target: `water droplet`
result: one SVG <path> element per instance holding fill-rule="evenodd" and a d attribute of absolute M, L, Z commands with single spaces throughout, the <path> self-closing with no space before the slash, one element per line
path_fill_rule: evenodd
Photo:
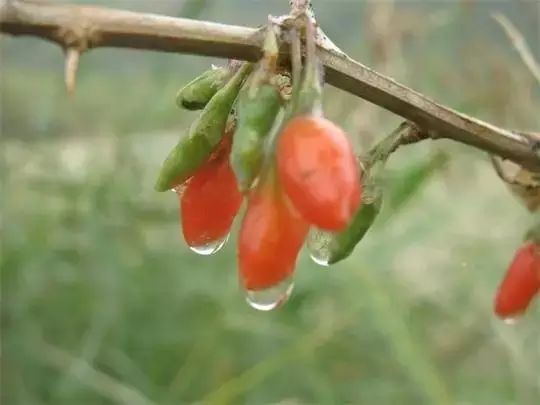
<path fill-rule="evenodd" d="M 220 239 L 206 243 L 206 244 L 198 246 L 189 246 L 190 250 L 200 255 L 204 255 L 205 256 L 214 254 L 218 252 L 225 245 L 229 237 L 228 233 L 226 236 Z"/>
<path fill-rule="evenodd" d="M 517 324 L 520 319 L 520 317 L 518 316 L 511 316 L 513 317 L 508 317 L 503 319 L 503 322 L 507 325 L 513 325 Z"/>
<path fill-rule="evenodd" d="M 245 297 L 248 304 L 253 308 L 262 311 L 270 311 L 279 307 L 285 303 L 291 295 L 294 288 L 294 284 L 291 278 L 289 278 L 276 285 L 263 290 L 246 290 L 246 295 Z"/>
<path fill-rule="evenodd" d="M 310 253 L 310 257 L 314 263 L 324 267 L 328 267 L 329 265 L 328 260 L 329 262 L 329 258 L 326 256 L 321 257 L 313 253 Z"/>
<path fill-rule="evenodd" d="M 325 267 L 329 266 L 330 252 L 330 245 L 333 239 L 333 234 L 329 232 L 322 231 L 316 228 L 312 228 L 308 236 L 307 246 L 310 253 L 310 258 L 317 264 Z"/>
<path fill-rule="evenodd" d="M 171 191 L 179 195 L 180 196 L 182 195 L 185 188 L 185 182 L 184 184 L 180 184 L 170 189 L 170 191 Z"/>

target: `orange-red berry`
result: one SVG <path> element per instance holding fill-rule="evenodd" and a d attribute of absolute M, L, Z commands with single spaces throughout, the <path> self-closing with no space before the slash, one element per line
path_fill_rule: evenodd
<path fill-rule="evenodd" d="M 284 127 L 277 142 L 277 160 L 279 176 L 287 195 L 304 218 L 310 223 L 321 229 L 335 231 L 344 229 L 352 218 L 360 204 L 361 190 L 359 169 L 352 147 L 343 130 L 323 117 L 306 115 L 294 118 Z"/>
<path fill-rule="evenodd" d="M 540 289 L 540 246 L 532 242 L 528 242 L 517 251 L 497 292 L 495 300 L 495 313 L 500 317 L 505 318 L 519 315 L 525 312 L 532 300 L 538 293 Z"/>
<path fill-rule="evenodd" d="M 190 246 L 201 246 L 223 238 L 229 233 L 232 224 L 242 202 L 242 195 L 238 189 L 235 177 L 229 163 L 229 155 L 231 147 L 231 135 L 225 135 L 222 141 L 218 146 L 210 159 L 187 181 L 182 189 L 178 191 L 179 196 L 182 221 L 182 230 L 185 241 Z"/>
<path fill-rule="evenodd" d="M 288 200 L 273 173 L 268 173 L 250 194 L 247 210 L 241 226 L 238 244 L 238 258 L 241 281 L 247 290 L 261 290 L 272 287 L 291 276 L 295 267 L 297 256 L 302 246 L 308 231 L 309 226 L 297 212 Z"/>

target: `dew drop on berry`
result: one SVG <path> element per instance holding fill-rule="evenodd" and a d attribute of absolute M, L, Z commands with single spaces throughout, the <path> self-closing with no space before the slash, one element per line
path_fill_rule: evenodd
<path fill-rule="evenodd" d="M 323 231 L 312 227 L 308 236 L 307 245 L 312 261 L 321 266 L 325 267 L 329 266 L 330 252 L 330 244 L 334 235 L 330 232 Z"/>
<path fill-rule="evenodd" d="M 169 190 L 175 193 L 179 196 L 181 196 L 183 193 L 186 186 L 185 182 L 184 184 L 180 184 L 175 186 Z"/>
<path fill-rule="evenodd" d="M 217 240 L 209 242 L 205 244 L 197 246 L 189 246 L 190 250 L 200 255 L 206 256 L 214 254 L 221 250 L 226 243 L 229 237 L 229 233 L 226 236 Z"/>
<path fill-rule="evenodd" d="M 260 290 L 246 290 L 245 298 L 247 302 L 251 307 L 260 311 L 270 311 L 279 307 L 285 303 L 291 295 L 294 288 L 294 284 L 292 278 L 289 278 L 276 285 L 266 289 Z"/>
<path fill-rule="evenodd" d="M 520 318 L 519 314 L 518 316 L 512 316 L 504 318 L 503 317 L 503 322 L 507 325 L 514 325 L 518 323 L 520 319 Z"/>

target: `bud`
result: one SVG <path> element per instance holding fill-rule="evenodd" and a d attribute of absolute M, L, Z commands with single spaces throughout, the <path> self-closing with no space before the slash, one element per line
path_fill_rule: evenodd
<path fill-rule="evenodd" d="M 244 64 L 224 87 L 215 94 L 196 120 L 191 126 L 187 135 L 183 137 L 169 154 L 162 166 L 155 185 L 156 191 L 166 191 L 171 189 L 174 185 L 183 183 L 188 178 L 207 160 L 212 151 L 219 143 L 223 135 L 231 109 L 245 78 L 253 67 L 249 64 Z"/>
<path fill-rule="evenodd" d="M 228 67 L 217 67 L 206 71 L 179 90 L 176 97 L 176 102 L 179 107 L 191 110 L 196 110 L 203 109 L 210 100 L 227 82 L 231 77 L 234 71 Z"/>

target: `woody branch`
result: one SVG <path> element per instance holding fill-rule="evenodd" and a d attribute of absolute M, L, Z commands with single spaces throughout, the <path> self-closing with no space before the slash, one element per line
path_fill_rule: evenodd
<path fill-rule="evenodd" d="M 255 61 L 260 57 L 262 37 L 259 29 L 150 14 L 125 11 L 100 7 L 37 3 L 15 0 L 0 0 L 0 32 L 15 35 L 31 35 L 52 41 L 63 47 L 71 55 L 99 47 L 118 47 L 193 54 Z M 490 124 L 450 109 L 350 58 L 322 40 L 317 50 L 325 69 L 325 80 L 330 84 L 373 103 L 415 123 L 431 138 L 448 138 L 512 160 L 533 171 L 540 171 L 540 155 L 537 150 L 538 146 L 528 137 Z M 282 52 L 285 59 L 288 54 L 288 47 L 285 42 Z M 304 0 L 294 0 L 292 4 L 309 3 Z"/>

